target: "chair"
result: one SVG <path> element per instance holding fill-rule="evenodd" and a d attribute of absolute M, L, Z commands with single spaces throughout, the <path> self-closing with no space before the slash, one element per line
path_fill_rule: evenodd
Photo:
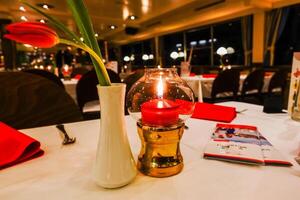
<path fill-rule="evenodd" d="M 92 70 L 83 75 L 79 81 L 76 87 L 76 91 L 77 103 L 81 112 L 82 112 L 83 118 L 86 120 L 91 119 L 95 119 L 100 117 L 100 113 L 97 111 L 93 112 L 84 112 L 83 108 L 86 103 L 94 101 L 99 100 L 99 98 L 97 90 L 98 81 L 97 76 L 95 70 Z M 112 83 L 120 83 L 121 81 L 119 76 L 113 71 L 109 69 L 107 69 L 107 71 Z"/>
<path fill-rule="evenodd" d="M 29 73 L 44 77 L 45 78 L 55 83 L 60 87 L 64 89 L 65 89 L 64 85 L 60 79 L 60 78 L 55 75 L 52 73 L 44 70 L 36 69 L 29 69 L 21 71 L 24 72 Z"/>
<path fill-rule="evenodd" d="M 283 95 L 285 90 L 285 88 L 287 84 L 288 73 L 287 70 L 279 70 L 275 72 L 275 73 L 272 77 L 269 84 L 268 89 L 268 94 L 276 94 Z"/>
<path fill-rule="evenodd" d="M 142 77 L 143 77 L 144 73 L 144 69 L 142 70 L 138 70 L 132 74 L 131 74 L 124 79 L 123 83 L 127 84 L 126 85 L 126 92 L 125 97 L 127 97 L 127 95 L 131 88 L 134 84 L 135 83 Z M 125 101 L 125 115 L 128 115 L 129 114 L 127 110 L 127 106 L 126 108 L 127 103 Z"/>
<path fill-rule="evenodd" d="M 249 103 L 259 104 L 260 106 L 263 102 L 262 97 L 262 88 L 264 84 L 264 71 L 261 69 L 257 69 L 253 71 L 246 77 L 246 78 L 243 83 L 241 94 L 241 101 Z"/>
<path fill-rule="evenodd" d="M 143 78 L 144 73 L 144 69 L 142 70 L 138 70 L 132 74 L 131 74 L 124 79 L 123 83 L 127 84 L 126 85 L 126 97 L 127 95 L 127 94 L 135 82 L 137 82 L 142 76 Z"/>
<path fill-rule="evenodd" d="M 62 88 L 47 79 L 37 75 L 29 73 L 17 72 L 1 72 L 0 77 L 0 120 L 17 129 L 21 129 L 63 123 L 78 121 L 82 120 L 81 114 L 75 103 Z"/>
<path fill-rule="evenodd" d="M 242 92 L 241 90 L 241 95 L 244 96 L 248 94 L 253 94 L 252 91 L 260 94 L 264 83 L 264 71 L 260 69 L 259 70 L 255 70 L 250 73 L 246 78 L 243 83 Z"/>
<path fill-rule="evenodd" d="M 239 88 L 240 73 L 238 70 L 232 69 L 228 69 L 230 70 L 227 70 L 220 72 L 213 82 L 211 94 L 211 99 L 207 100 L 212 102 L 228 100 L 237 99 L 237 95 Z M 228 92 L 232 93 L 232 96 L 220 97 L 218 96 L 225 93 L 229 93 Z"/>
<path fill-rule="evenodd" d="M 274 107 L 278 110 L 280 110 L 284 108 L 287 108 L 288 100 L 288 75 L 288 71 L 283 69 L 279 69 L 279 70 L 275 72 L 273 76 L 271 78 L 269 83 L 268 90 L 267 94 L 264 95 L 264 107 L 268 107 L 272 106 L 270 111 L 270 109 L 267 111 L 269 112 L 274 112 Z"/>

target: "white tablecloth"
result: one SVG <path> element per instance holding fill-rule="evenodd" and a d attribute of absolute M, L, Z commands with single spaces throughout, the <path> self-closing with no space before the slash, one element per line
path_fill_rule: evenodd
<path fill-rule="evenodd" d="M 78 80 L 76 79 L 66 80 L 62 79 L 62 81 L 65 87 L 66 92 L 70 95 L 77 105 L 77 103 L 76 86 L 78 82 Z M 95 100 L 97 101 L 91 101 L 86 103 L 83 108 L 83 112 L 91 112 L 100 111 L 100 107 L 99 100 Z"/>
<path fill-rule="evenodd" d="M 215 78 L 205 78 L 200 75 L 201 76 L 187 77 L 181 77 L 182 79 L 186 81 L 186 82 L 192 90 L 193 90 L 196 97 L 199 97 L 199 93 L 204 98 L 210 98 L 211 96 L 212 85 Z M 270 82 L 271 76 L 265 76 L 264 83 L 262 90 L 262 92 L 267 92 L 269 83 Z M 240 85 L 239 92 L 240 90 L 241 92 L 243 83 L 247 76 L 245 75 L 241 75 L 240 78 Z M 201 90 L 198 89 L 200 88 L 199 86 L 201 85 Z M 199 101 L 202 99 L 198 99 Z"/>
<path fill-rule="evenodd" d="M 23 130 L 23 132 L 39 140 L 45 152 L 44 156 L 0 171 L 0 200 L 6 200 L 61 199 L 65 200 L 72 199 L 86 199 L 90 200 L 109 199 L 127 199 L 148 200 L 159 199 L 168 200 L 181 199 L 185 200 L 214 199 L 222 200 L 226 199 L 237 200 L 300 200 L 300 166 L 293 160 L 299 147 L 300 137 L 300 123 L 293 121 L 285 114 L 268 114 L 262 113 L 262 107 L 243 103 L 228 102 L 224 105 L 235 105 L 238 111 L 247 108 L 248 110 L 237 116 L 233 123 L 247 124 L 257 126 L 263 135 L 285 156 L 293 163 L 294 167 L 258 166 L 253 166 L 203 159 L 203 150 L 212 132 L 216 122 L 193 119 L 187 121 L 189 129 L 185 131 L 181 143 L 181 149 L 185 165 L 183 170 L 180 174 L 166 178 L 154 178 L 139 174 L 131 184 L 119 189 L 108 190 L 97 186 L 91 178 L 91 171 L 95 155 L 99 128 L 99 120 L 67 124 L 66 129 L 70 135 L 77 137 L 77 143 L 65 147 L 61 145 L 62 140 L 54 126 L 45 127 Z M 140 148 L 140 142 L 137 135 L 135 122 L 130 117 L 126 117 L 128 135 L 133 153 L 136 159 Z"/>

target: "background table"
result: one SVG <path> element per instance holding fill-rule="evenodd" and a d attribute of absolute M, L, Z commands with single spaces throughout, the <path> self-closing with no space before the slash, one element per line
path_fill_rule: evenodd
<path fill-rule="evenodd" d="M 247 108 L 248 110 L 237 116 L 233 123 L 246 124 L 258 126 L 262 134 L 285 156 L 293 163 L 294 167 L 254 166 L 202 159 L 203 150 L 217 122 L 193 119 L 187 121 L 189 129 L 185 131 L 181 143 L 181 149 L 185 165 L 183 170 L 180 174 L 166 178 L 153 178 L 139 174 L 132 183 L 120 189 L 108 190 L 97 186 L 92 180 L 91 171 L 95 155 L 99 130 L 99 120 L 67 124 L 66 129 L 70 135 L 77 137 L 77 142 L 73 145 L 65 146 L 61 145 L 62 140 L 54 126 L 45 127 L 23 130 L 23 132 L 39 140 L 45 152 L 45 156 L 0 171 L 0 199 L 9 200 L 20 199 L 24 200 L 41 199 L 90 199 L 135 199 L 142 200 L 147 199 L 151 200 L 156 199 L 170 200 L 179 199 L 199 199 L 264 200 L 268 199 L 275 200 L 300 200 L 300 167 L 293 159 L 299 147 L 300 137 L 300 123 L 293 121 L 285 114 L 268 114 L 262 113 L 262 107 L 238 102 L 228 102 L 224 105 L 235 105 L 238 111 Z M 140 148 L 140 142 L 137 135 L 135 122 L 130 117 L 126 117 L 128 135 L 134 156 L 136 159 Z"/>
<path fill-rule="evenodd" d="M 67 80 L 62 79 L 62 81 L 65 87 L 66 92 L 70 95 L 77 105 L 77 103 L 76 86 L 78 82 L 78 80 L 77 79 L 73 79 Z M 97 101 L 91 101 L 86 103 L 83 108 L 83 112 L 96 112 L 100 111 L 100 107 L 99 100 L 95 100 Z"/>
<path fill-rule="evenodd" d="M 76 79 L 64 80 L 66 79 L 61 79 L 65 87 L 66 92 L 70 95 L 77 105 L 76 92 L 76 86 L 78 82 L 78 80 Z"/>
<path fill-rule="evenodd" d="M 208 77 L 210 78 L 203 77 L 200 75 L 201 76 L 185 77 L 181 77 L 182 79 L 186 81 L 186 82 L 193 91 L 196 97 L 199 97 L 199 93 L 204 98 L 210 98 L 211 96 L 212 85 L 215 78 Z M 272 76 L 265 76 L 264 80 L 264 84 L 262 90 L 262 92 L 267 92 L 268 90 L 269 83 Z M 247 75 L 241 75 L 240 78 L 240 84 L 239 91 L 241 92 L 244 80 L 246 79 Z M 199 101 L 202 99 L 198 98 Z M 201 84 L 201 87 L 198 87 L 200 86 Z"/>

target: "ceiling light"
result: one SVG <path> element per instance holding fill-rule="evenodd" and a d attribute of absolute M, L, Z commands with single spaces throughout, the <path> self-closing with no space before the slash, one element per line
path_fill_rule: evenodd
<path fill-rule="evenodd" d="M 223 56 L 227 54 L 227 49 L 225 47 L 222 47 L 218 48 L 216 53 L 221 56 Z"/>
<path fill-rule="evenodd" d="M 153 54 L 150 54 L 149 57 L 150 60 L 154 59 L 154 58 Z"/>
<path fill-rule="evenodd" d="M 117 28 L 118 27 L 114 25 L 110 25 L 109 28 L 113 30 Z"/>
<path fill-rule="evenodd" d="M 149 56 L 146 54 L 145 53 L 142 57 L 142 61 L 143 60 L 145 61 L 149 59 Z"/>
<path fill-rule="evenodd" d="M 133 54 L 130 56 L 130 60 L 133 61 L 135 60 L 135 56 Z"/>
<path fill-rule="evenodd" d="M 43 3 L 39 3 L 35 5 L 37 5 L 37 6 L 47 10 L 55 8 L 54 7 L 54 6 L 49 4 Z"/>
<path fill-rule="evenodd" d="M 197 44 L 197 42 L 195 41 L 191 41 L 190 44 L 192 46 L 196 46 Z"/>
<path fill-rule="evenodd" d="M 230 47 L 227 48 L 227 53 L 230 54 L 236 53 L 235 52 L 234 48 Z"/>
<path fill-rule="evenodd" d="M 20 5 L 19 10 L 25 12 L 27 10 L 23 7 L 25 6 L 21 6 Z"/>
<path fill-rule="evenodd" d="M 178 54 L 178 57 L 184 57 L 184 52 L 180 51 Z"/>
<path fill-rule="evenodd" d="M 22 16 L 19 18 L 23 21 L 27 21 L 29 20 L 25 17 L 27 16 Z"/>
<path fill-rule="evenodd" d="M 39 19 L 41 20 L 37 20 L 42 23 L 46 23 L 46 20 L 42 19 Z"/>
<path fill-rule="evenodd" d="M 49 8 L 47 4 L 45 4 L 42 6 L 43 8 L 48 10 Z"/>
<path fill-rule="evenodd" d="M 130 15 L 129 17 L 128 15 L 128 19 L 132 20 L 136 20 L 138 18 L 134 15 Z"/>
<path fill-rule="evenodd" d="M 130 57 L 128 56 L 126 56 L 122 59 L 126 62 L 130 61 Z"/>
<path fill-rule="evenodd" d="M 95 37 L 98 37 L 98 35 L 99 34 L 95 33 Z"/>
<path fill-rule="evenodd" d="M 141 0 L 142 6 L 142 11 L 144 14 L 148 12 L 150 7 L 150 3 L 149 0 Z"/>
<path fill-rule="evenodd" d="M 202 45 L 204 45 L 208 42 L 205 40 L 199 40 L 199 44 Z"/>
<path fill-rule="evenodd" d="M 79 38 L 81 39 L 79 40 L 84 41 L 84 38 L 82 37 Z"/>
<path fill-rule="evenodd" d="M 177 59 L 179 55 L 178 54 L 177 52 L 173 51 L 170 55 L 171 58 L 175 60 L 176 59 Z"/>

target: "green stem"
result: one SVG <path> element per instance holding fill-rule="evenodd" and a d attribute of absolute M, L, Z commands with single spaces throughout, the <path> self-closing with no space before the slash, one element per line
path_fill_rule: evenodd
<path fill-rule="evenodd" d="M 103 62 L 101 58 L 90 48 L 87 45 L 83 44 L 77 44 L 71 41 L 64 39 L 60 38 L 60 43 L 68 45 L 74 46 L 83 50 L 87 52 L 96 60 L 100 67 L 100 69 L 98 69 L 95 65 L 95 70 L 98 78 L 99 84 L 103 86 L 110 86 L 111 84 L 110 79 L 108 75 L 107 71 Z"/>

